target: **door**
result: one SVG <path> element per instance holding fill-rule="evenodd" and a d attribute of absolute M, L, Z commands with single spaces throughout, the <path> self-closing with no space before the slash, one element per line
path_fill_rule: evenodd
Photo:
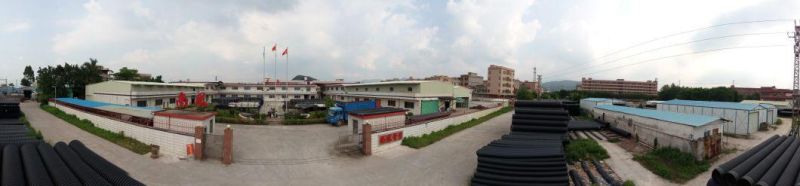
<path fill-rule="evenodd" d="M 434 113 L 438 112 L 439 105 L 438 100 L 423 100 L 422 103 L 421 107 L 421 111 L 420 115 L 422 115 Z"/>

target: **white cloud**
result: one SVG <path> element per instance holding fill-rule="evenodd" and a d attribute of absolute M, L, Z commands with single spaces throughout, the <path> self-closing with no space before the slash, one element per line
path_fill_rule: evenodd
<path fill-rule="evenodd" d="M 19 22 L 15 22 L 7 24 L 2 26 L 2 31 L 7 32 L 19 32 L 28 31 L 26 30 L 30 29 L 30 23 L 26 22 L 18 21 Z"/>

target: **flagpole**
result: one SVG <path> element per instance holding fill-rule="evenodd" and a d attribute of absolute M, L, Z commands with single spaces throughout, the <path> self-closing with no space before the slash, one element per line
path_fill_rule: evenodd
<path fill-rule="evenodd" d="M 285 112 L 288 112 L 288 103 L 289 95 L 288 97 L 289 85 L 289 70 L 288 72 L 289 66 L 289 61 L 288 46 L 285 50 L 286 54 L 286 85 L 287 89 L 285 93 L 286 95 L 286 99 L 284 99 L 285 103 L 284 105 L 285 107 Z"/>
<path fill-rule="evenodd" d="M 276 47 L 276 43 L 273 47 L 274 61 L 275 62 L 274 65 L 275 66 L 274 71 L 274 77 L 276 81 L 275 82 L 275 93 L 276 91 L 277 93 L 279 84 L 278 86 L 277 63 L 277 58 Z M 275 117 L 277 117 L 277 111 L 276 109 Z"/>
<path fill-rule="evenodd" d="M 262 74 L 263 76 L 261 81 L 267 80 L 266 79 L 266 61 L 265 57 L 266 47 L 265 45 L 262 51 L 262 59 L 263 63 L 262 70 Z"/>

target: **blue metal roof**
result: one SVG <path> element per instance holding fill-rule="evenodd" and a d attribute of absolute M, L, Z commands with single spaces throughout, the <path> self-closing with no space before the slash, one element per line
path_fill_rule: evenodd
<path fill-rule="evenodd" d="M 591 101 L 596 101 L 594 102 L 603 101 L 612 101 L 611 99 L 605 98 L 586 98 L 582 100 Z"/>
<path fill-rule="evenodd" d="M 743 110 L 754 110 L 758 107 L 762 107 L 757 104 L 742 103 L 732 102 L 725 102 L 707 101 L 703 101 L 681 100 L 675 99 L 673 100 L 666 101 L 660 104 L 678 105 L 693 106 L 701 107 L 718 108 L 730 109 Z"/>
<path fill-rule="evenodd" d="M 634 115 L 637 116 L 650 118 L 665 121 L 697 127 L 698 126 L 702 126 L 720 119 L 721 118 L 699 115 L 695 115 L 672 112 L 645 109 L 641 109 L 629 107 L 610 105 L 600 105 L 595 107 L 596 108 L 611 111 Z"/>
<path fill-rule="evenodd" d="M 156 111 L 160 111 L 164 109 L 157 107 L 141 107 L 129 106 L 107 103 L 94 101 L 84 100 L 73 98 L 56 98 L 56 100 L 76 105 L 86 107 L 92 108 L 111 107 L 115 107 L 117 108 L 122 107 L 140 110 Z"/>

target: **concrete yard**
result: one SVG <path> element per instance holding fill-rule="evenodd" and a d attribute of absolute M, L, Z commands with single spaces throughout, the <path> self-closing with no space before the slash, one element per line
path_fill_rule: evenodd
<path fill-rule="evenodd" d="M 349 132 L 347 127 L 333 127 L 326 125 L 292 126 L 252 126 L 234 125 L 234 164 L 225 167 L 217 160 L 196 161 L 164 158 L 153 160 L 146 155 L 139 155 L 112 143 L 81 130 L 39 109 L 37 102 L 26 102 L 20 105 L 33 126 L 42 131 L 46 141 L 53 143 L 57 141 L 80 140 L 97 153 L 129 172 L 131 176 L 149 185 L 468 185 L 477 163 L 475 151 L 492 141 L 509 132 L 511 114 L 507 113 L 482 124 L 453 135 L 425 148 L 417 150 L 404 147 L 399 147 L 367 157 L 361 156 L 342 156 L 331 147 L 340 136 Z M 221 132 L 222 126 L 218 125 L 215 132 Z M 236 164 L 237 159 L 244 161 Z"/>

